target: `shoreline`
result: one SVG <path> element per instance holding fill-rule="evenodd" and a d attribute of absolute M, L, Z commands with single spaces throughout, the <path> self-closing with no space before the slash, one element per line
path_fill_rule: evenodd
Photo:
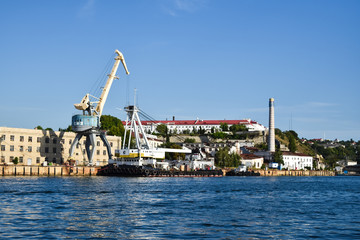
<path fill-rule="evenodd" d="M 97 174 L 101 167 L 79 166 L 30 166 L 10 165 L 5 166 L 0 166 L 0 176 L 64 176 L 98 176 Z M 270 170 L 253 170 L 254 173 L 258 173 L 263 177 L 292 176 L 336 176 L 336 173 L 334 171 L 320 170 L 282 170 L 272 169 Z M 223 169 L 223 176 L 226 176 L 226 171 Z M 191 174 L 188 175 L 191 177 Z M 188 172 L 191 173 L 191 171 Z"/>

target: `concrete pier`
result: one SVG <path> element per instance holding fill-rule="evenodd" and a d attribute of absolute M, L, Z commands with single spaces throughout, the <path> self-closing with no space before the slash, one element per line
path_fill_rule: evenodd
<path fill-rule="evenodd" d="M 270 176 L 268 177 L 275 176 L 335 176 L 335 172 L 333 171 L 321 170 L 323 171 L 307 170 L 293 170 L 287 171 L 289 170 L 283 170 L 272 169 L 268 170 L 254 170 L 255 173 L 260 173 L 260 176 Z"/>
<path fill-rule="evenodd" d="M 21 166 L 11 165 L 9 166 L 0 166 L 0 176 L 96 176 L 97 172 L 99 168 L 98 167 L 78 166 L 74 167 L 62 166 Z"/>

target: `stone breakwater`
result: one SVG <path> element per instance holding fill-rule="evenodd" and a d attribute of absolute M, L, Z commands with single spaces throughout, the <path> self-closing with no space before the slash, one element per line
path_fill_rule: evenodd
<path fill-rule="evenodd" d="M 64 166 L 31 166 L 9 165 L 7 166 L 0 166 L 0 176 L 96 176 L 100 167 L 78 166 L 74 167 Z M 274 177 L 279 176 L 335 176 L 335 171 L 310 171 L 294 170 L 290 171 L 282 170 L 274 170 L 254 170 L 253 169 L 254 173 L 258 173 L 262 176 Z M 226 176 L 226 171 L 223 169 L 223 175 Z"/>

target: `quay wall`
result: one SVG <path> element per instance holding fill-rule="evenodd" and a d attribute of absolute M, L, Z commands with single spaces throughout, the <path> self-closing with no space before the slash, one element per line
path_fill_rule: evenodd
<path fill-rule="evenodd" d="M 10 166 L 0 166 L 0 176 L 96 176 L 97 172 L 99 168 L 97 167 L 79 166 L 75 167 L 63 166 L 20 166 L 12 165 Z"/>
<path fill-rule="evenodd" d="M 288 170 L 283 170 L 271 169 L 269 170 L 254 170 L 255 173 L 260 173 L 260 176 L 335 176 L 335 172 L 333 171 L 321 170 L 323 171 L 313 170 Z"/>
<path fill-rule="evenodd" d="M 96 176 L 99 169 L 99 167 L 79 166 L 74 167 L 64 166 L 31 166 L 10 165 L 6 166 L 0 166 L 0 176 Z M 261 177 L 262 176 L 318 176 L 335 176 L 335 171 L 315 171 L 309 170 L 305 171 L 299 170 L 293 170 L 289 171 L 285 170 L 269 169 L 271 170 L 254 170 L 255 173 L 259 173 Z M 227 171 L 223 169 L 223 175 L 225 176 Z"/>

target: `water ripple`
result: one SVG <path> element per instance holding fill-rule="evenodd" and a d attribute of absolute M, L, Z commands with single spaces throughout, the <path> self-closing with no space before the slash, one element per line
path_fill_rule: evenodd
<path fill-rule="evenodd" d="M 0 181 L 0 199 L 1 203 L 0 216 L 0 238 L 51 239 L 228 239 L 266 239 L 270 238 L 281 239 L 308 239 L 312 238 L 333 239 L 353 239 L 360 238 L 359 204 L 360 200 L 360 177 L 256 177 L 192 178 L 127 178 L 105 177 L 67 177 L 59 178 L 37 177 L 2 177 Z"/>

